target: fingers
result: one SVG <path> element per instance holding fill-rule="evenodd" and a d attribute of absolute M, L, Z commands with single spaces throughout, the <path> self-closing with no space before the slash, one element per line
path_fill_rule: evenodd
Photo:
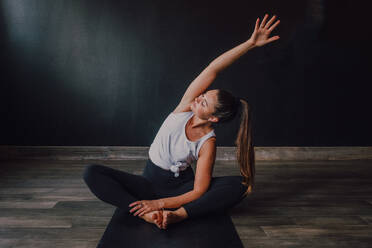
<path fill-rule="evenodd" d="M 131 207 L 133 206 L 141 203 L 141 201 L 137 201 L 132 203 L 128 206 Z"/>
<path fill-rule="evenodd" d="M 259 27 L 259 19 L 258 17 L 255 24 L 255 28 L 254 31 L 257 31 Z"/>
<path fill-rule="evenodd" d="M 141 208 L 143 209 L 140 209 L 133 214 L 133 216 L 138 216 L 136 215 L 141 216 L 142 216 L 145 211 L 145 209 Z"/>
<path fill-rule="evenodd" d="M 130 210 L 129 212 L 131 213 L 137 210 L 138 209 L 142 208 L 142 206 L 140 205 L 138 205 L 136 206 L 131 209 Z"/>
<path fill-rule="evenodd" d="M 266 23 L 267 20 L 269 15 L 267 14 L 265 14 L 265 15 L 259 27 L 259 28 L 263 29 L 267 29 L 270 32 L 275 29 L 275 28 L 280 22 L 280 20 L 277 20 L 272 26 L 272 24 L 276 18 L 276 15 L 275 15 Z M 255 29 L 259 29 L 258 28 L 259 17 L 256 21 L 256 24 Z"/>
<path fill-rule="evenodd" d="M 161 229 L 162 228 L 161 223 L 158 219 L 155 219 L 154 221 L 157 226 L 157 227 Z"/>
<path fill-rule="evenodd" d="M 139 216 L 143 216 L 143 215 L 152 211 L 154 210 L 148 207 L 146 209 L 145 207 L 143 211 L 139 213 Z"/>
<path fill-rule="evenodd" d="M 268 38 L 268 43 L 279 39 L 281 37 L 277 36 L 275 36 L 271 37 L 269 40 Z"/>
<path fill-rule="evenodd" d="M 134 216 L 138 215 L 141 216 L 151 211 L 152 211 L 154 210 L 150 207 L 146 206 L 142 206 L 142 208 L 138 210 L 137 210 L 135 214 L 133 214 Z"/>
<path fill-rule="evenodd" d="M 278 20 L 274 23 L 276 24 L 274 24 L 267 30 L 271 32 L 273 30 L 274 30 L 277 25 L 279 25 L 280 21 L 281 20 Z"/>
<path fill-rule="evenodd" d="M 163 220 L 163 212 L 161 211 L 160 210 L 158 214 L 156 214 L 156 219 L 155 221 L 158 227 L 162 229 L 163 228 L 162 224 Z"/>
<path fill-rule="evenodd" d="M 167 221 L 167 217 L 168 217 L 166 213 L 164 217 L 163 215 L 163 219 L 162 224 L 163 229 L 166 229 L 168 224 Z"/>
<path fill-rule="evenodd" d="M 270 26 L 274 21 L 276 17 L 275 14 L 267 23 L 265 26 L 265 28 L 271 27 Z"/>
<path fill-rule="evenodd" d="M 163 210 L 160 210 L 159 212 L 159 216 L 158 220 L 160 228 L 163 229 L 164 229 L 163 224 Z"/>
<path fill-rule="evenodd" d="M 267 15 L 266 13 L 261 23 L 260 28 L 264 28 L 266 21 L 268 17 L 268 13 Z"/>

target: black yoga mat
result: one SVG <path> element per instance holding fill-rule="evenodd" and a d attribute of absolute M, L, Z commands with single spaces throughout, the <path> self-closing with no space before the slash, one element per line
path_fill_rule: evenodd
<path fill-rule="evenodd" d="M 193 219 L 187 219 L 178 223 L 171 224 L 165 229 L 159 229 L 156 225 L 146 222 L 138 217 L 133 216 L 122 210 L 117 207 L 97 247 L 98 248 L 132 248 L 130 247 L 140 248 L 144 247 L 159 248 L 167 247 L 188 248 L 229 247 L 243 248 L 242 243 L 237 233 L 231 218 L 227 213 L 223 214 L 205 216 Z"/>

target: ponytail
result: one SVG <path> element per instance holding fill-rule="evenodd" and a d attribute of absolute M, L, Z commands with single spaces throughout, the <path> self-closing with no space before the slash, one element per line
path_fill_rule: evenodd
<path fill-rule="evenodd" d="M 218 123 L 223 123 L 228 122 L 232 120 L 240 114 L 240 125 L 238 133 L 236 138 L 235 143 L 237 147 L 236 153 L 237 161 L 239 164 L 240 172 L 244 179 L 243 178 L 242 184 L 248 187 L 244 195 L 245 196 L 253 191 L 255 172 L 255 159 L 253 143 L 252 136 L 252 118 L 251 109 L 247 102 L 243 99 L 234 96 L 228 91 L 219 88 L 217 95 L 218 102 L 216 106 L 215 111 L 212 115 L 219 118 Z"/>
<path fill-rule="evenodd" d="M 251 109 L 247 102 L 243 99 L 240 99 L 241 107 L 241 117 L 240 126 L 235 143 L 237 147 L 236 154 L 237 160 L 239 164 L 240 168 L 240 172 L 244 179 L 243 180 L 242 184 L 248 187 L 244 195 L 245 196 L 252 193 L 254 184 L 255 170 L 255 157 L 253 144 L 252 137 L 252 118 Z"/>

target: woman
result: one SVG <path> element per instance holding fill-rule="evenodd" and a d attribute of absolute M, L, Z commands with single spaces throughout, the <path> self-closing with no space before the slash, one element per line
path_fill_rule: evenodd
<path fill-rule="evenodd" d="M 206 91 L 219 73 L 252 48 L 259 47 L 279 39 L 279 35 L 269 38 L 270 34 L 281 21 L 277 20 L 274 24 L 275 14 L 269 21 L 266 13 L 261 23 L 257 17 L 254 30 L 249 40 L 223 54 L 210 63 L 194 81 L 190 84 L 176 109 L 170 113 L 162 125 L 150 147 L 148 160 L 142 176 L 136 175 L 95 164 L 88 165 L 84 172 L 84 179 L 91 191 L 101 200 L 123 209 L 143 219 L 148 222 L 156 224 L 160 229 L 166 229 L 169 224 L 179 222 L 187 218 L 193 218 L 210 213 L 217 213 L 225 211 L 240 202 L 247 194 L 251 193 L 254 182 L 255 169 L 254 152 L 252 144 L 251 118 L 250 109 L 246 101 L 235 97 L 225 90 L 214 90 Z M 237 160 L 240 166 L 241 176 L 212 177 L 212 173 L 216 154 L 216 140 L 213 125 L 229 121 L 239 114 L 241 119 L 239 131 L 236 139 L 237 151 Z M 193 161 L 197 161 L 195 174 L 190 165 Z"/>

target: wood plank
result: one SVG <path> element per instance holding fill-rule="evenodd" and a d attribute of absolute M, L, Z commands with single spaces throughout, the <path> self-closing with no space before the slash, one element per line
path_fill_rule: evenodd
<path fill-rule="evenodd" d="M 58 216 L 75 216 L 73 217 L 79 216 L 92 217 L 90 216 L 99 217 L 111 217 L 113 213 L 115 208 L 107 204 L 107 206 L 91 206 L 91 208 L 80 208 L 66 207 L 46 209 L 34 209 L 30 210 L 30 209 L 19 208 L 3 209 L 3 211 L 0 211 L 0 216 L 3 217 L 26 216 L 24 215 L 35 216 L 49 215 Z"/>
<path fill-rule="evenodd" d="M 253 215 L 246 216 L 248 215 L 242 215 L 232 214 L 231 216 L 233 223 L 237 226 L 251 226 L 272 225 L 292 225 L 296 224 L 292 218 L 285 216 L 259 216 Z"/>
<path fill-rule="evenodd" d="M 260 238 L 252 237 L 248 239 L 242 239 L 244 247 L 265 248 L 316 248 L 320 247 L 324 248 L 328 247 L 347 248 L 353 247 L 362 248 L 369 248 L 372 241 L 372 238 L 350 237 L 329 237 L 323 236 L 320 238 L 305 238 L 301 237 L 301 239 L 287 239 L 267 237 L 268 238 Z"/>
<path fill-rule="evenodd" d="M 335 207 L 331 206 L 319 207 L 304 207 L 298 206 L 278 207 L 260 206 L 246 207 L 249 205 L 241 205 L 233 208 L 230 212 L 234 214 L 236 213 L 249 215 L 268 216 L 273 216 L 271 215 L 278 216 L 310 216 L 319 215 L 323 216 L 325 215 L 334 216 L 341 215 L 339 216 L 348 215 L 372 215 L 372 207 L 362 207 L 358 208 L 350 207 Z"/>
<path fill-rule="evenodd" d="M 372 225 L 372 215 L 362 215 L 359 217 L 368 223 L 368 224 Z"/>
<path fill-rule="evenodd" d="M 81 227 L 102 228 L 106 227 L 108 223 L 111 218 L 112 214 L 106 214 L 106 216 L 96 216 L 78 215 L 68 216 L 67 213 L 58 214 L 49 212 L 41 212 L 43 213 L 33 211 L 32 213 L 28 213 L 25 211 L 16 213 L 12 212 L 10 217 L 9 213 L 5 215 L 8 217 L 0 217 L 0 220 L 5 220 L 0 222 L 0 228 L 4 228 L 27 227 L 25 228 L 34 227 L 46 227 L 45 223 L 54 223 L 54 227 L 58 228 L 77 227 Z M 22 220 L 26 221 L 22 225 Z M 36 220 L 35 223 L 31 221 Z M 8 219 L 8 222 L 4 221 Z M 50 224 L 48 227 L 52 227 Z"/>
<path fill-rule="evenodd" d="M 284 226 L 260 226 L 269 237 L 286 238 L 316 237 L 331 236 L 338 236 L 363 237 L 368 238 L 372 237 L 372 226 L 368 225 L 339 225 L 323 227 L 317 226 L 310 226 L 286 225 L 288 226 L 282 225 Z"/>
<path fill-rule="evenodd" d="M 96 241 L 99 236 L 100 238 L 105 229 L 103 228 L 92 228 L 82 227 L 84 228 L 77 227 L 72 228 L 0 228 L 0 239 L 36 239 L 51 240 L 49 239 L 58 240 L 63 240 L 67 241 L 76 240 L 92 241 Z"/>
<path fill-rule="evenodd" d="M 0 228 L 30 228 L 34 227 L 39 228 L 69 228 L 73 227 L 71 221 L 65 220 L 65 218 L 57 217 L 47 217 L 43 216 L 42 218 L 38 217 L 39 218 L 25 217 L 0 217 Z"/>
<path fill-rule="evenodd" d="M 318 225 L 322 226 L 335 225 L 366 225 L 369 223 L 368 222 L 364 220 L 359 216 L 321 216 L 317 215 L 319 216 L 301 216 L 291 217 L 295 223 L 295 224 L 300 225 Z"/>
<path fill-rule="evenodd" d="M 20 242 L 19 241 L 18 239 L 1 239 L 0 237 L 0 247 L 3 248 L 11 248 L 16 247 L 16 244 Z"/>
<path fill-rule="evenodd" d="M 57 201 L 34 200 L 28 200 L 26 201 L 0 201 L 0 209 L 3 208 L 14 208 L 33 209 L 35 208 L 40 209 L 44 209 L 53 208 L 57 203 Z"/>
<path fill-rule="evenodd" d="M 48 187 L 43 188 L 39 188 L 21 187 L 18 188 L 8 187 L 6 188 L 0 188 L 0 195 L 5 195 L 18 194 L 22 194 L 41 193 L 47 193 L 53 191 L 53 189 Z"/>
<path fill-rule="evenodd" d="M 240 225 L 236 226 L 236 229 L 241 239 L 245 239 L 249 237 L 267 237 L 268 235 L 263 231 L 261 227 L 257 226 L 243 226 Z"/>

